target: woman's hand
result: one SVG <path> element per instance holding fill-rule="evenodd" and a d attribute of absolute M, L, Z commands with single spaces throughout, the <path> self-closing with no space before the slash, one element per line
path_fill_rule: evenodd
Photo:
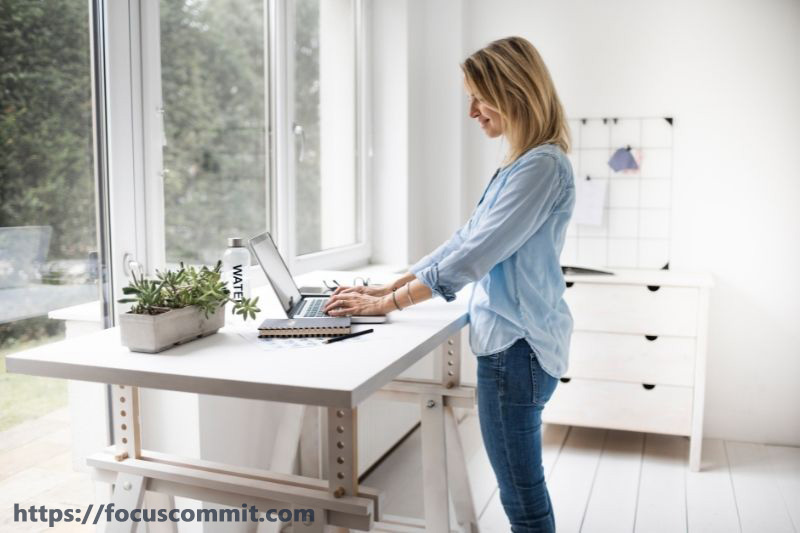
<path fill-rule="evenodd" d="M 385 315 L 388 311 L 384 296 L 375 296 L 359 290 L 344 290 L 339 292 L 337 288 L 337 292 L 332 295 L 325 306 L 324 311 L 331 316 L 366 316 Z M 351 289 L 372 289 L 372 287 L 356 287 Z"/>
<path fill-rule="evenodd" d="M 331 294 L 334 296 L 343 293 L 356 293 L 379 297 L 391 293 L 391 287 L 388 285 L 372 285 L 368 286 L 340 286 Z"/>

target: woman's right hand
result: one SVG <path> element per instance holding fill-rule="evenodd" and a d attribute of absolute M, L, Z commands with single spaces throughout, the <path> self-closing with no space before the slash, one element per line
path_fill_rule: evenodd
<path fill-rule="evenodd" d="M 368 286 L 339 286 L 332 294 L 332 296 L 342 293 L 356 293 L 379 297 L 384 296 L 392 292 L 389 285 L 370 285 Z"/>

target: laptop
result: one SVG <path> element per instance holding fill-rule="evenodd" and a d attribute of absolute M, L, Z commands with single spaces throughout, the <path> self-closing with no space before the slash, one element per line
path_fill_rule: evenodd
<path fill-rule="evenodd" d="M 330 316 L 322 311 L 329 297 L 324 295 L 316 294 L 301 294 L 290 272 L 269 233 L 265 232 L 249 240 L 250 247 L 279 299 L 284 310 L 289 318 L 325 318 Z M 374 316 L 351 316 L 351 323 L 383 323 L 388 320 L 384 314 Z"/>

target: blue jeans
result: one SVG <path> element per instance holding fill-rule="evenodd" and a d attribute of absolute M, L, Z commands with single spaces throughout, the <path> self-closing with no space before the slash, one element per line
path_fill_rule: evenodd
<path fill-rule="evenodd" d="M 498 482 L 501 501 L 514 533 L 543 532 L 555 532 L 554 514 L 546 485 L 542 463 L 541 422 L 542 409 L 554 391 L 558 380 L 545 372 L 539 364 L 536 355 L 523 338 L 507 349 L 495 354 L 478 357 L 478 372 L 477 393 L 479 420 L 484 444 Z"/>

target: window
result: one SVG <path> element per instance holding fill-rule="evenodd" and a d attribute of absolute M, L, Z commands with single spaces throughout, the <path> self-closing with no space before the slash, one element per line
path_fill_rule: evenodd
<path fill-rule="evenodd" d="M 265 54 L 265 32 L 264 7 L 261 0 L 165 0 L 160 3 L 160 45 L 162 112 L 164 133 L 163 164 L 164 238 L 167 263 L 213 264 L 220 259 L 230 237 L 250 237 L 262 232 L 267 223 L 267 170 Z"/>
<path fill-rule="evenodd" d="M 272 138 L 275 215 L 273 219 L 278 245 L 295 273 L 317 269 L 346 267 L 368 262 L 370 251 L 368 223 L 369 214 L 366 209 L 369 125 L 365 42 L 367 38 L 365 24 L 367 3 L 362 0 L 295 0 L 272 3 L 272 64 L 271 121 L 274 134 Z"/>
<path fill-rule="evenodd" d="M 213 265 L 222 255 L 228 236 L 249 237 L 268 229 L 290 265 L 297 272 L 366 262 L 369 252 L 364 204 L 366 93 L 363 89 L 362 0 L 163 0 L 157 4 L 142 3 L 142 68 L 148 256 L 146 261 L 149 271 L 182 262 Z"/>
<path fill-rule="evenodd" d="M 359 237 L 357 223 L 357 192 L 356 99 L 354 6 L 352 0 L 295 0 L 294 5 L 293 79 L 294 91 L 292 104 L 294 109 L 293 132 L 296 137 L 295 152 L 295 171 L 296 193 L 295 200 L 296 254 L 301 255 L 357 243 Z"/>

